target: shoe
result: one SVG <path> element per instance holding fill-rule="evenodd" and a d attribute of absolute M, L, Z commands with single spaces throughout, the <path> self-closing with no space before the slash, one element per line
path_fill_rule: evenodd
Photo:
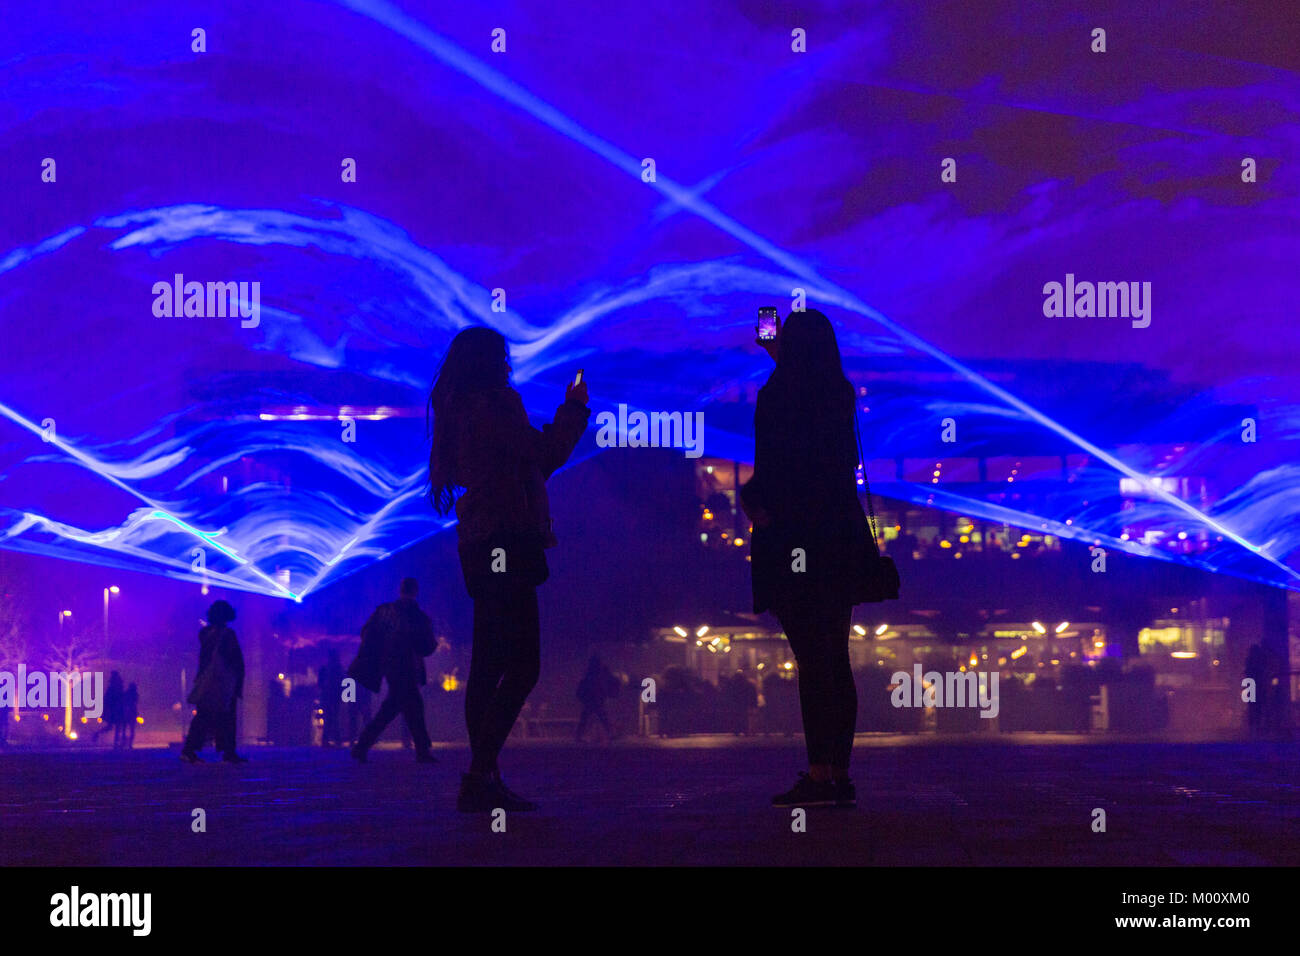
<path fill-rule="evenodd" d="M 498 806 L 510 812 L 529 812 L 539 810 L 539 805 L 518 795 L 508 788 L 502 780 L 498 771 L 492 777 L 495 788 L 499 796 Z"/>
<path fill-rule="evenodd" d="M 851 778 L 846 777 L 832 782 L 835 789 L 835 806 L 842 808 L 852 808 L 857 806 L 856 793 L 856 788 Z"/>
<path fill-rule="evenodd" d="M 180 755 L 181 760 L 191 764 L 203 763 L 207 762 L 204 758 L 200 757 L 196 752 L 183 750 Z"/>
<path fill-rule="evenodd" d="M 501 805 L 499 792 L 496 790 L 494 778 L 490 774 L 469 772 L 463 774 L 457 801 L 457 811 L 464 813 L 490 813 Z"/>
<path fill-rule="evenodd" d="M 836 786 L 830 781 L 816 781 L 806 772 L 800 772 L 798 781 L 789 791 L 772 797 L 772 807 L 805 807 L 834 806 L 837 802 Z"/>
<path fill-rule="evenodd" d="M 350 754 L 353 759 L 360 763 L 367 763 L 367 751 L 358 744 L 354 744 L 350 749 Z"/>
<path fill-rule="evenodd" d="M 416 755 L 415 759 L 418 764 L 437 764 L 438 762 L 436 758 L 429 752 L 425 751 Z"/>
<path fill-rule="evenodd" d="M 223 755 L 222 762 L 240 764 L 249 762 L 248 758 L 246 758 L 234 752 L 231 752 Z"/>

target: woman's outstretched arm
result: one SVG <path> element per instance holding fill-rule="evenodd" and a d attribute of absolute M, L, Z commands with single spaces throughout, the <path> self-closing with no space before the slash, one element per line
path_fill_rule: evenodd
<path fill-rule="evenodd" d="M 461 461 L 461 482 L 467 486 L 478 486 L 502 472 L 502 462 L 521 459 L 533 460 L 546 478 L 565 463 L 583 434 L 590 414 L 589 409 L 575 398 L 568 398 L 557 410 L 553 422 L 540 429 L 531 426 L 520 395 L 511 388 L 481 396 L 469 411 L 462 433 L 465 440 Z"/>

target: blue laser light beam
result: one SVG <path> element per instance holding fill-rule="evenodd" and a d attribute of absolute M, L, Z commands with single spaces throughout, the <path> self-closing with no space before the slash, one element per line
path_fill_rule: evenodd
<path fill-rule="evenodd" d="M 696 192 L 675 182 L 672 178 L 659 174 L 648 184 L 681 207 L 692 212 L 801 280 L 833 294 L 829 298 L 877 323 L 909 345 L 946 365 L 975 385 L 1125 475 L 1141 483 L 1152 494 L 1239 545 L 1269 561 L 1292 578 L 1300 581 L 1300 573 L 1185 501 L 1159 487 L 1125 463 L 893 321 L 848 290 L 823 279 L 806 263 L 705 201 Z M 641 164 L 634 157 L 592 132 L 538 96 L 481 61 L 384 0 L 341 0 L 342 5 L 370 18 L 412 41 L 447 65 L 641 182 Z"/>
<path fill-rule="evenodd" d="M 168 520 L 227 556 L 272 587 L 274 591 L 297 600 L 298 596 L 230 549 L 215 540 L 216 532 L 203 532 L 166 511 L 161 504 L 108 472 L 102 462 L 58 437 L 56 433 L 47 431 L 6 404 L 0 403 L 0 413 L 13 422 L 58 449 L 82 467 L 152 508 L 152 518 Z"/>
<path fill-rule="evenodd" d="M 190 525 L 178 518 L 166 512 L 159 510 L 153 513 L 151 517 L 170 521 L 186 532 L 200 539 L 246 568 L 253 574 L 265 581 L 278 591 L 300 603 L 301 597 L 282 585 L 272 577 L 266 574 L 235 552 L 215 540 L 216 535 L 222 532 L 204 532 Z"/>

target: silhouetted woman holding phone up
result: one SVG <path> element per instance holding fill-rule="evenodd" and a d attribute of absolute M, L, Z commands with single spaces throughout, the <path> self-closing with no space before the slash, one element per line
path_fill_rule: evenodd
<path fill-rule="evenodd" d="M 833 327 L 822 313 L 811 310 L 791 314 L 775 339 L 757 341 L 777 361 L 775 370 L 758 394 L 755 415 L 754 477 L 741 489 L 741 504 L 753 524 L 751 562 L 755 613 L 771 609 L 782 625 L 797 661 L 799 692 L 809 766 L 792 789 L 773 798 L 773 806 L 854 806 L 857 798 L 848 770 L 857 714 L 857 698 L 848 649 L 852 610 L 863 565 L 866 519 L 857 495 L 856 470 L 858 461 L 854 389 L 845 375 Z"/>
<path fill-rule="evenodd" d="M 471 768 L 463 775 L 457 808 L 464 813 L 537 809 L 537 805 L 508 790 L 497 767 L 498 755 L 539 675 L 540 655 L 537 587 L 550 576 L 544 549 L 554 546 L 545 480 L 567 460 L 584 432 L 589 415 L 587 385 L 578 380 L 568 386 L 553 423 L 539 430 L 530 424 L 520 395 L 510 386 L 507 342 L 496 330 L 475 326 L 458 333 L 452 341 L 431 392 L 432 437 L 430 457 L 431 500 L 439 514 L 447 515 L 455 504 L 461 565 L 466 586 L 474 605 L 473 644 L 465 707 L 471 750 Z"/>

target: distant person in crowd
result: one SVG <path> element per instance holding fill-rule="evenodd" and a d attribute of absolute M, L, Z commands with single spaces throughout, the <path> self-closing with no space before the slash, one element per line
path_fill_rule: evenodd
<path fill-rule="evenodd" d="M 671 665 L 665 669 L 657 682 L 657 701 L 654 708 L 658 716 L 658 732 L 660 736 L 677 736 L 696 732 L 704 726 L 707 707 L 704 688 L 708 684 L 691 670 L 680 665 Z"/>
<path fill-rule="evenodd" d="M 1255 690 L 1255 701 L 1247 703 L 1247 724 L 1251 735 L 1258 735 L 1270 727 L 1272 686 L 1272 669 L 1270 655 L 1262 643 L 1256 643 L 1251 645 L 1247 653 L 1244 670 L 1244 677 L 1254 680 Z"/>
<path fill-rule="evenodd" d="M 322 745 L 326 747 L 335 746 L 341 744 L 341 723 L 342 689 L 344 673 L 337 647 L 330 648 L 327 657 L 318 674 L 318 691 L 323 722 L 322 731 Z"/>
<path fill-rule="evenodd" d="M 830 320 L 816 310 L 791 313 L 773 341 L 757 341 L 776 362 L 775 370 L 758 393 L 755 414 L 755 452 L 753 477 L 741 490 L 741 504 L 753 525 L 751 566 L 755 613 L 771 609 L 783 627 L 797 662 L 799 695 L 809 766 L 792 789 L 773 798 L 773 806 L 855 806 L 857 793 L 848 772 L 857 714 L 857 695 L 847 647 L 859 573 L 865 574 L 865 548 L 876 547 L 857 493 L 856 474 L 858 460 L 855 391 L 843 372 L 840 352 Z"/>
<path fill-rule="evenodd" d="M 225 762 L 243 763 L 248 761 L 236 752 L 236 709 L 243 690 L 245 667 L 242 651 L 234 631 L 228 625 L 235 620 L 235 611 L 227 601 L 217 600 L 209 607 L 206 624 L 199 631 L 200 655 L 194 685 L 188 699 L 197 709 L 182 748 L 181 758 L 190 763 L 203 762 L 198 753 L 205 745 L 209 736 L 214 737 L 216 747 Z"/>
<path fill-rule="evenodd" d="M 123 700 L 124 748 L 133 749 L 135 736 L 139 713 L 139 693 L 137 684 L 133 681 L 126 689 Z"/>
<path fill-rule="evenodd" d="M 749 721 L 751 712 L 757 707 L 758 701 L 757 689 L 754 683 L 747 677 L 742 669 L 737 669 L 730 678 L 725 679 L 725 685 L 722 689 L 722 701 L 728 724 L 728 728 L 735 735 L 745 735 L 749 734 Z"/>
<path fill-rule="evenodd" d="M 591 654 L 586 672 L 577 687 L 577 697 L 581 704 L 581 711 L 575 736 L 576 741 L 581 742 L 590 721 L 594 719 L 604 728 L 607 739 L 613 740 L 616 736 L 606 712 L 605 701 L 615 696 L 621 686 L 617 677 L 606 667 L 597 654 Z"/>
<path fill-rule="evenodd" d="M 585 430 L 589 414 L 586 382 L 570 382 L 552 423 L 539 430 L 531 426 L 521 396 L 511 385 L 507 343 L 500 333 L 482 326 L 465 329 L 453 338 L 430 393 L 431 443 L 429 466 L 431 502 L 438 513 L 446 516 L 455 507 L 462 574 L 474 605 L 473 644 L 465 707 L 471 750 L 470 769 L 463 775 L 457 807 L 463 812 L 537 809 L 535 804 L 508 790 L 499 773 L 498 756 L 540 674 L 540 630 L 536 589 L 550 576 L 544 550 L 555 545 L 545 480 L 567 460 Z"/>
<path fill-rule="evenodd" d="M 919 541 L 917 536 L 910 532 L 899 533 L 892 543 L 889 549 L 891 555 L 908 560 L 912 560 L 914 551 L 919 550 Z"/>
<path fill-rule="evenodd" d="M 114 671 L 110 675 L 109 683 L 104 695 L 104 707 L 103 711 L 104 723 L 95 736 L 95 741 L 106 732 L 114 732 L 114 749 L 120 747 L 121 727 L 123 715 L 124 684 L 120 672 Z"/>
<path fill-rule="evenodd" d="M 350 751 L 354 759 L 365 763 L 367 753 L 388 725 L 400 713 L 414 741 L 416 762 L 432 764 L 437 762 L 430 752 L 430 739 L 426 724 L 424 702 L 420 689 L 428 682 L 424 658 L 435 651 L 436 644 L 431 621 L 418 604 L 418 582 L 409 576 L 401 581 L 398 600 L 378 606 L 363 629 L 361 647 L 348 674 L 375 693 L 379 690 L 381 676 L 387 682 L 388 692 L 373 719 L 365 727 Z"/>

